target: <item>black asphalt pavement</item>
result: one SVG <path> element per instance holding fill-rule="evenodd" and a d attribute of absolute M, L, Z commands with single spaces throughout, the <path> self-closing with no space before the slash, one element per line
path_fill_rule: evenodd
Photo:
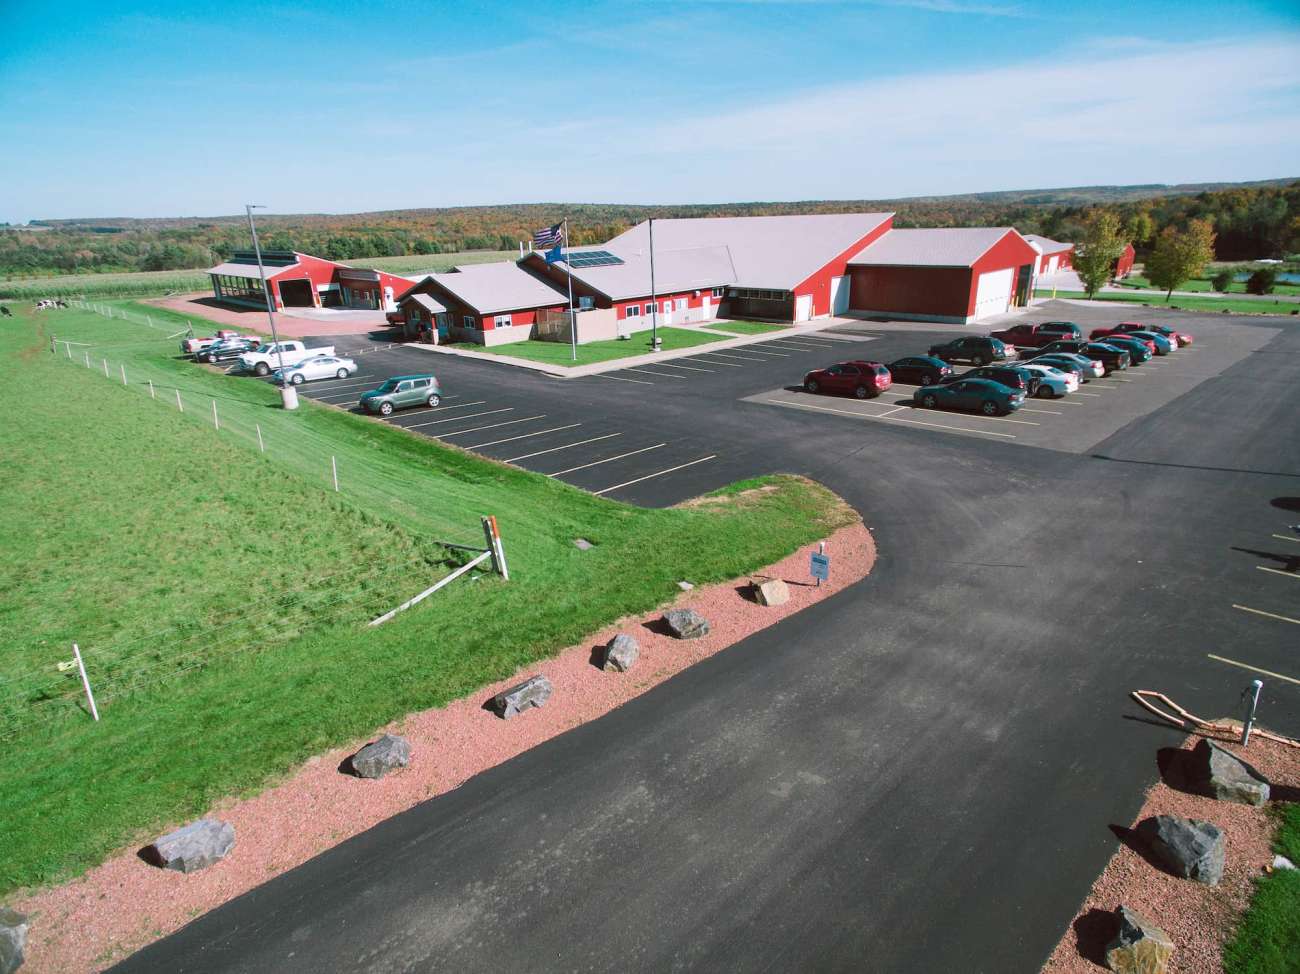
<path fill-rule="evenodd" d="M 1156 772 L 1156 752 L 1181 740 L 1126 700 L 1132 688 L 1159 689 L 1206 717 L 1237 712 L 1240 690 L 1264 669 L 1263 723 L 1300 735 L 1300 561 L 1287 525 L 1300 520 L 1300 328 L 1292 321 L 1161 314 L 1199 342 L 1094 405 L 1126 417 L 1043 414 L 1030 442 L 751 401 L 799 381 L 807 367 L 854 356 L 889 359 L 927 345 L 929 333 L 884 329 L 849 350 L 806 351 L 645 386 L 606 379 L 563 380 L 403 349 L 364 355 L 388 369 L 434 368 L 447 392 L 507 410 L 498 421 L 541 414 L 562 432 L 481 449 L 502 460 L 595 436 L 611 437 L 518 462 L 548 473 L 662 442 L 655 466 L 611 461 L 563 477 L 595 491 L 652 474 L 606 495 L 637 504 L 667 504 L 740 477 L 783 470 L 824 481 L 861 511 L 880 548 L 870 578 L 690 669 L 619 709 L 414 808 L 209 914 L 120 964 L 115 970 L 196 972 L 822 970 L 1032 972 L 1041 966 L 1117 843 L 1108 826 L 1129 824 Z M 1120 315 L 1060 305 L 1042 314 L 1092 323 Z M 660 476 L 659 471 L 706 455 L 714 458 Z M 1046 423 L 1060 424 L 1063 447 L 1049 441 Z M 1069 424 L 1096 424 L 1093 443 Z"/>

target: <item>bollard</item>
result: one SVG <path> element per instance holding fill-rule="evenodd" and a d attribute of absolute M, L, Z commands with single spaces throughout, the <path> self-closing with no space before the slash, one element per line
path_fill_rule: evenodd
<path fill-rule="evenodd" d="M 1258 702 L 1262 687 L 1262 680 L 1255 679 L 1243 692 L 1243 697 L 1246 702 L 1246 712 L 1241 741 L 1242 746 L 1247 746 L 1255 719 Z"/>

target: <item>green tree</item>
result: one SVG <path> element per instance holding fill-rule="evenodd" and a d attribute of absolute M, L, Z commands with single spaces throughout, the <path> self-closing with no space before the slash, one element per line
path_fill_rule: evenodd
<path fill-rule="evenodd" d="M 1276 282 L 1277 270 L 1271 266 L 1253 271 L 1246 283 L 1245 288 L 1249 294 L 1265 295 L 1273 292 Z"/>
<path fill-rule="evenodd" d="M 1153 237 L 1155 230 L 1154 222 L 1150 213 L 1144 210 L 1131 215 L 1125 223 L 1125 233 L 1137 248 L 1145 244 Z"/>
<path fill-rule="evenodd" d="M 1146 264 L 1146 273 L 1152 284 L 1166 290 L 1166 302 L 1170 300 L 1172 291 L 1186 281 L 1199 275 L 1214 256 L 1215 234 L 1210 224 L 1205 220 L 1192 219 L 1184 231 L 1170 225 L 1162 231 Z"/>
<path fill-rule="evenodd" d="M 1223 293 L 1227 293 L 1235 277 L 1235 269 L 1232 267 L 1224 267 L 1214 274 L 1211 283 L 1213 290 Z"/>
<path fill-rule="evenodd" d="M 1118 218 L 1111 212 L 1100 210 L 1090 213 L 1085 222 L 1082 235 L 1077 239 L 1073 263 L 1073 267 L 1080 279 L 1090 299 L 1111 279 L 1115 262 L 1127 245 L 1127 241 L 1121 232 Z"/>

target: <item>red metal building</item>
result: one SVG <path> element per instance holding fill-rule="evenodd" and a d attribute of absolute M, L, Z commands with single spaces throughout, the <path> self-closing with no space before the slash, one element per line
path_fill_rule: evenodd
<path fill-rule="evenodd" d="M 1135 259 L 1135 249 L 1131 243 L 1126 245 L 1125 249 L 1116 260 L 1112 270 L 1112 277 L 1117 280 L 1128 276 L 1132 271 Z"/>
<path fill-rule="evenodd" d="M 289 307 L 339 307 L 384 310 L 396 308 L 396 296 L 410 288 L 412 280 L 382 271 L 353 268 L 344 264 L 293 251 L 264 251 L 261 259 L 275 311 Z M 265 305 L 256 254 L 250 250 L 233 253 L 229 260 L 209 270 L 215 297 L 219 302 L 261 308 Z"/>
<path fill-rule="evenodd" d="M 1060 242 L 1035 234 L 1024 234 L 1025 239 L 1040 252 L 1040 256 L 1037 273 L 1044 276 L 1051 276 L 1059 271 L 1071 268 L 1074 245 L 1070 243 Z"/>

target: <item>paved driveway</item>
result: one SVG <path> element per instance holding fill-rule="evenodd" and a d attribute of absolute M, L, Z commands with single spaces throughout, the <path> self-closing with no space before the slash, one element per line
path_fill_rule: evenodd
<path fill-rule="evenodd" d="M 1231 712 L 1254 667 L 1300 679 L 1294 653 L 1300 576 L 1266 573 L 1297 546 L 1283 530 L 1300 506 L 1300 329 L 1235 320 L 1248 351 L 1082 450 L 1060 450 L 738 400 L 770 389 L 805 366 L 748 364 L 726 379 L 645 386 L 595 378 L 564 382 L 493 371 L 498 385 L 522 383 L 538 409 L 586 412 L 728 453 L 723 478 L 786 469 L 823 480 L 859 508 L 880 543 L 877 569 L 861 584 L 718 655 L 615 711 L 391 820 L 206 916 L 120 965 L 119 971 L 764 970 L 1037 971 L 1116 844 L 1108 825 L 1129 823 L 1156 771 L 1156 750 L 1180 739 L 1125 701 L 1133 687 L 1160 688 L 1202 715 Z M 1282 732 L 1300 734 L 1300 685 L 1266 676 L 1262 718 Z M 662 476 L 616 497 L 666 504 L 701 485 Z M 1198 333 L 1220 319 L 1177 316 L 1183 328 Z M 457 370 L 456 382 L 488 381 Z"/>

